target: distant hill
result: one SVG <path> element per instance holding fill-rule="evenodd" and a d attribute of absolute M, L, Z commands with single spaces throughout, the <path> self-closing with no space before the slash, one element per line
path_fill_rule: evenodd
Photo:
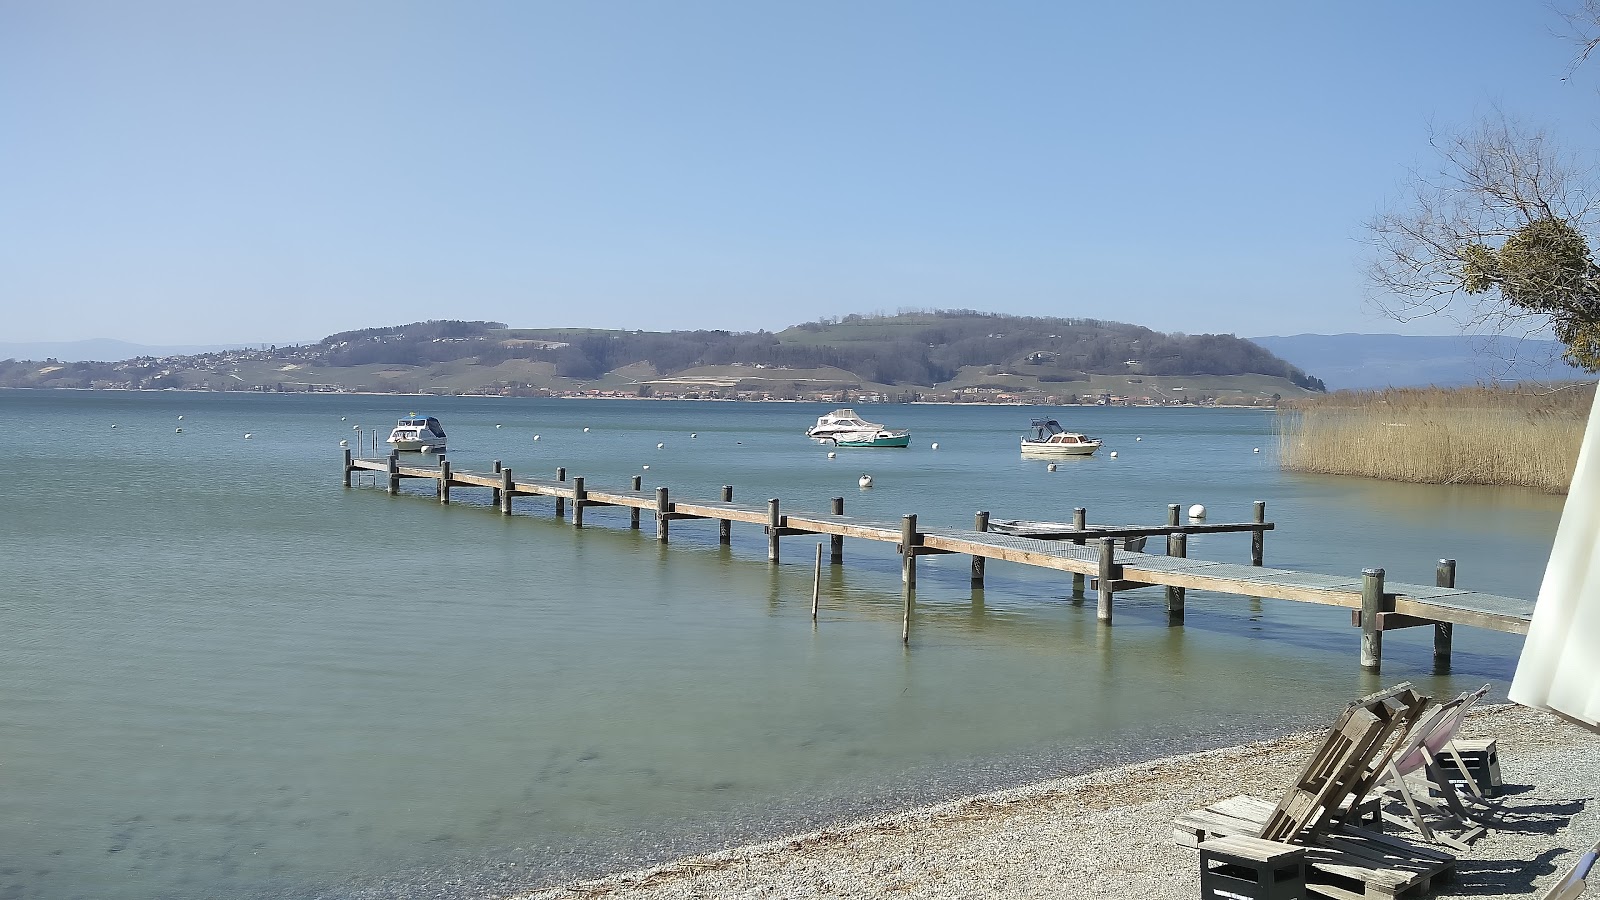
<path fill-rule="evenodd" d="M 64 342 L 35 342 L 13 343 L 0 342 L 0 359 L 19 359 L 36 360 L 55 359 L 59 361 L 119 361 L 143 356 L 158 357 L 192 355 L 243 348 L 248 345 L 202 345 L 156 346 L 136 344 L 112 339 L 90 339 Z"/>
<path fill-rule="evenodd" d="M 1551 381 L 1593 379 L 1580 369 L 1567 365 L 1561 358 L 1563 346 L 1557 341 L 1521 339 L 1498 336 L 1411 336 L 1392 334 L 1346 334 L 1330 335 L 1307 334 L 1253 338 L 1249 339 L 1299 368 L 1316 372 L 1330 390 L 1420 386 L 1455 386 L 1502 381 Z"/>
<path fill-rule="evenodd" d="M 66 357 L 0 362 L 0 386 L 22 387 L 474 393 L 507 395 L 600 393 L 627 396 L 920 400 L 1009 400 L 1032 402 L 1259 402 L 1323 389 L 1323 382 L 1260 346 L 1232 335 L 1170 335 L 1132 324 L 1089 319 L 1026 317 L 958 310 L 824 319 L 776 332 L 739 333 L 716 330 L 661 332 L 567 328 L 510 328 L 499 322 L 441 320 L 342 332 L 312 344 L 159 356 L 150 353 L 116 362 L 70 361 Z"/>

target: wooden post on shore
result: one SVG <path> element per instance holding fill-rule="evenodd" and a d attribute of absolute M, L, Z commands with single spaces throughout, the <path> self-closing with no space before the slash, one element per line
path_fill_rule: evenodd
<path fill-rule="evenodd" d="M 971 558 L 971 586 L 976 587 L 982 587 L 984 583 L 985 571 L 985 558 L 974 554 Z M 975 515 L 974 530 L 981 533 L 987 533 L 990 515 L 988 511 L 978 511 Z"/>
<path fill-rule="evenodd" d="M 1264 557 L 1264 543 L 1265 529 L 1259 527 L 1252 530 L 1251 561 L 1252 566 L 1262 566 Z M 1254 522 L 1259 525 L 1263 525 L 1266 520 L 1265 515 L 1266 505 L 1265 501 L 1255 501 L 1253 505 Z"/>
<path fill-rule="evenodd" d="M 902 517 L 901 545 L 902 561 L 902 581 L 904 586 L 914 589 L 916 584 L 916 558 L 917 514 L 907 514 Z"/>
<path fill-rule="evenodd" d="M 1080 573 L 1074 573 L 1072 577 L 1072 597 L 1077 600 L 1083 599 L 1085 595 L 1085 576 Z M 1080 532 L 1086 528 L 1086 508 L 1079 507 L 1074 509 L 1073 528 Z M 1081 535 L 1073 539 L 1072 543 L 1078 546 L 1084 546 L 1086 542 Z"/>
<path fill-rule="evenodd" d="M 768 557 L 770 563 L 777 564 L 780 560 L 780 531 L 782 524 L 782 519 L 780 511 L 780 500 L 772 497 L 768 502 L 768 524 L 767 528 L 768 540 Z"/>
<path fill-rule="evenodd" d="M 574 478 L 574 496 L 572 516 L 572 522 L 575 527 L 582 528 L 584 524 L 584 513 L 587 497 L 585 485 L 585 479 L 582 475 Z"/>
<path fill-rule="evenodd" d="M 438 492 L 439 501 L 443 504 L 450 504 L 451 463 L 446 459 L 441 458 Z"/>
<path fill-rule="evenodd" d="M 507 467 L 500 470 L 501 481 L 500 496 L 500 507 L 502 515 L 510 516 L 513 510 L 514 482 L 512 470 Z"/>
<path fill-rule="evenodd" d="M 399 487 L 400 477 L 398 471 L 398 451 L 391 451 L 387 461 L 388 493 L 392 495 L 399 493 Z"/>
<path fill-rule="evenodd" d="M 1166 596 L 1166 603 L 1169 625 L 1182 624 L 1185 617 L 1186 590 L 1181 587 L 1167 586 L 1165 590 Z M 1167 557 L 1186 558 L 1186 534 L 1182 532 L 1174 532 L 1167 535 Z"/>
<path fill-rule="evenodd" d="M 555 515 L 558 518 L 565 518 L 565 498 L 558 495 L 554 499 Z M 561 483 L 566 481 L 566 471 L 565 467 L 557 467 L 556 480 Z"/>
<path fill-rule="evenodd" d="M 353 467 L 352 456 L 352 452 L 348 447 L 344 449 L 343 482 L 343 486 L 347 488 L 351 487 L 351 474 Z"/>
<path fill-rule="evenodd" d="M 641 511 L 637 506 L 630 508 L 630 529 L 635 530 L 640 530 L 640 521 Z M 642 489 L 642 476 L 634 475 L 631 480 L 631 490 L 639 493 Z"/>
<path fill-rule="evenodd" d="M 818 620 L 818 615 L 823 544 L 819 542 L 817 546 L 815 561 L 811 611 L 811 617 L 814 624 Z"/>
<path fill-rule="evenodd" d="M 1436 671 L 1448 671 L 1451 663 L 1453 636 L 1453 624 L 1440 622 L 1435 624 L 1434 643 L 1434 663 Z M 1436 571 L 1436 586 L 1454 589 L 1456 577 L 1456 559 L 1440 559 Z"/>
<path fill-rule="evenodd" d="M 844 539 L 843 535 L 833 535 L 830 539 L 830 565 L 840 565 L 843 561 L 843 555 Z M 831 514 L 841 518 L 844 514 L 844 497 L 831 498 Z"/>
<path fill-rule="evenodd" d="M 1113 587 L 1115 568 L 1115 557 L 1116 539 L 1110 537 L 1100 538 L 1100 547 L 1098 581 L 1098 601 L 1097 620 L 1109 626 L 1113 619 Z"/>
<path fill-rule="evenodd" d="M 1382 611 L 1385 570 L 1381 568 L 1363 569 L 1361 628 L 1360 667 L 1377 672 L 1381 667 L 1382 645 L 1382 632 L 1378 627 L 1379 615 Z"/>
<path fill-rule="evenodd" d="M 498 507 L 500 505 L 501 491 L 499 487 L 492 488 L 491 499 L 491 505 Z M 502 461 L 497 459 L 493 461 L 493 471 L 498 475 L 503 469 Z"/>
<path fill-rule="evenodd" d="M 668 514 L 670 510 L 669 493 L 667 487 L 657 487 L 656 492 L 656 517 L 657 539 L 658 543 L 669 543 L 669 523 Z"/>
<path fill-rule="evenodd" d="M 731 545 L 731 519 L 724 519 L 719 521 L 719 545 Z M 733 498 L 733 485 L 722 485 L 720 497 L 722 502 L 731 503 Z"/>

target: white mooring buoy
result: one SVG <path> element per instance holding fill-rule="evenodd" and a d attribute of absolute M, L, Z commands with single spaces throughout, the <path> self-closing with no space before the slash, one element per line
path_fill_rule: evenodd
<path fill-rule="evenodd" d="M 182 433 L 183 431 L 184 430 L 180 427 L 175 428 L 175 433 Z"/>
<path fill-rule="evenodd" d="M 1111 451 L 1109 455 L 1113 459 L 1117 458 L 1118 454 L 1116 451 Z"/>
<path fill-rule="evenodd" d="M 1188 512 L 1188 517 L 1195 519 L 1202 519 L 1206 517 L 1206 510 L 1204 506 L 1200 504 L 1194 504 L 1189 507 Z"/>
<path fill-rule="evenodd" d="M 586 433 L 590 432 L 590 428 L 586 426 L 586 427 L 583 428 L 583 432 Z"/>
<path fill-rule="evenodd" d="M 338 444 L 342 447 L 348 447 L 349 445 L 348 440 L 341 440 Z"/>
<path fill-rule="evenodd" d="M 656 444 L 658 450 L 664 448 L 664 442 L 658 442 L 657 446 Z"/>
<path fill-rule="evenodd" d="M 644 464 L 642 467 L 643 470 L 647 470 L 650 468 L 649 464 Z"/>
<path fill-rule="evenodd" d="M 869 474 L 863 473 L 858 480 L 858 483 L 861 488 L 870 488 L 873 483 L 873 477 Z"/>
<path fill-rule="evenodd" d="M 939 450 L 939 445 L 936 441 L 931 444 L 931 450 Z"/>
<path fill-rule="evenodd" d="M 692 438 L 690 439 L 697 439 L 698 436 L 697 433 L 691 433 L 690 437 Z"/>
<path fill-rule="evenodd" d="M 244 439 L 252 439 L 254 434 L 247 432 L 243 434 Z"/>
<path fill-rule="evenodd" d="M 836 452 L 830 451 L 827 455 L 827 459 L 832 459 L 836 458 Z"/>
<path fill-rule="evenodd" d="M 1260 453 L 1260 448 L 1254 448 L 1252 453 Z"/>
<path fill-rule="evenodd" d="M 540 435 L 536 434 L 532 437 L 534 441 L 539 441 L 540 439 Z"/>
<path fill-rule="evenodd" d="M 502 424 L 500 423 L 496 423 L 495 426 L 497 429 L 502 428 Z"/>
<path fill-rule="evenodd" d="M 1047 465 L 1047 472 L 1053 472 L 1057 471 L 1057 463 L 1051 463 Z"/>

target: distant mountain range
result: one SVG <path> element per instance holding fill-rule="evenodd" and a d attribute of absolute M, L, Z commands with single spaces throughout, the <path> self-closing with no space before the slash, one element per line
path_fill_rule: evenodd
<path fill-rule="evenodd" d="M 1322 379 L 1329 390 L 1421 386 L 1451 386 L 1512 381 L 1538 381 L 1591 380 L 1595 377 L 1565 363 L 1561 357 L 1563 345 L 1556 341 L 1509 338 L 1502 336 L 1419 336 L 1350 333 L 1333 335 L 1308 334 L 1258 337 L 1248 339 L 1291 364 Z"/>
<path fill-rule="evenodd" d="M 0 342 L 0 359 L 56 360 L 64 362 L 95 361 L 118 361 L 141 357 L 161 357 L 194 355 L 249 347 L 268 346 L 264 344 L 194 345 L 151 346 L 104 338 L 61 342 Z"/>

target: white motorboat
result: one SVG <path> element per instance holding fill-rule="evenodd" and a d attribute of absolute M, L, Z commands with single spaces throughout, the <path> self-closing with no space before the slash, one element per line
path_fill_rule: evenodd
<path fill-rule="evenodd" d="M 446 434 L 437 418 L 414 413 L 400 419 L 387 441 L 395 450 L 443 453 L 446 449 Z"/>
<path fill-rule="evenodd" d="M 849 408 L 841 408 L 818 418 L 817 423 L 806 432 L 808 436 L 819 441 L 830 442 L 841 447 L 908 447 L 910 438 L 909 430 L 885 428 L 883 425 L 866 421 Z"/>
<path fill-rule="evenodd" d="M 1025 456 L 1050 457 L 1085 456 L 1093 454 L 1103 444 L 1100 440 L 1083 434 L 1065 431 L 1055 419 L 1033 419 L 1031 423 L 1032 432 L 1021 437 L 1021 453 Z"/>

